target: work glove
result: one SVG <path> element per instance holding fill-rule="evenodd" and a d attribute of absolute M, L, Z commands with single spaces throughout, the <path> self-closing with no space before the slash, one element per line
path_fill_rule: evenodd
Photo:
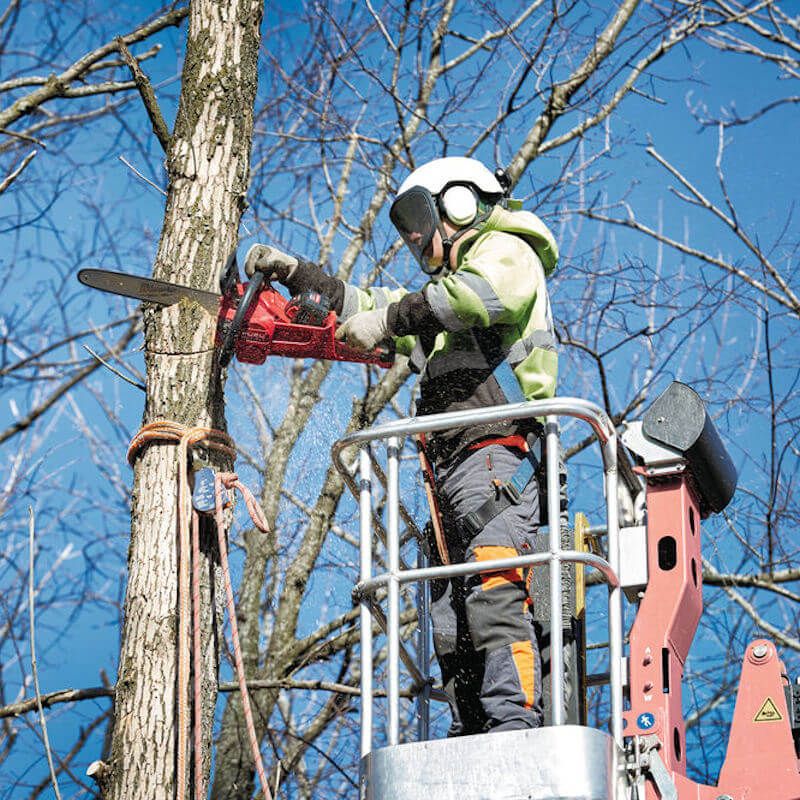
<path fill-rule="evenodd" d="M 361 351 L 368 352 L 374 349 L 379 343 L 391 339 L 391 334 L 388 327 L 387 318 L 388 306 L 380 309 L 356 313 L 352 316 L 338 328 L 335 335 L 337 340 L 345 340 L 347 344 Z"/>
<path fill-rule="evenodd" d="M 274 247 L 257 243 L 250 247 L 245 257 L 245 273 L 251 278 L 257 270 L 265 273 L 269 281 L 278 281 L 284 285 L 298 265 L 298 259 L 281 251 Z"/>

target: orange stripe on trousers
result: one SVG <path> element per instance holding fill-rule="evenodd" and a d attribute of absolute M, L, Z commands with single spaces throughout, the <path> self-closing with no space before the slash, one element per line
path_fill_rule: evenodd
<path fill-rule="evenodd" d="M 535 663 L 532 643 L 529 641 L 519 641 L 511 644 L 512 655 L 518 674 L 522 690 L 525 697 L 524 707 L 528 709 L 532 708 L 534 701 L 535 671 Z"/>
<path fill-rule="evenodd" d="M 481 574 L 481 584 L 484 591 L 493 589 L 511 583 L 521 582 L 523 578 L 523 568 L 517 568 Z M 515 548 L 502 546 L 480 546 L 475 548 L 475 561 L 482 562 L 503 558 L 515 557 L 519 554 Z"/>

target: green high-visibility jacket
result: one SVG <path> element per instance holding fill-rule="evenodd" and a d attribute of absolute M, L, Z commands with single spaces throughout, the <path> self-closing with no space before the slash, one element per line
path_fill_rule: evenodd
<path fill-rule="evenodd" d="M 534 213 L 495 207 L 482 225 L 460 246 L 458 269 L 440 280 L 431 280 L 418 292 L 377 287 L 364 290 L 346 284 L 339 318 L 346 319 L 358 312 L 389 306 L 389 328 L 398 334 L 395 341 L 398 352 L 410 356 L 412 368 L 422 374 L 417 414 L 427 414 L 493 405 L 508 402 L 493 375 L 494 366 L 503 358 L 510 362 L 526 400 L 548 398 L 555 395 L 558 362 L 545 277 L 555 270 L 559 252 L 551 232 Z M 434 459 L 448 458 L 476 439 L 530 430 L 524 423 L 503 423 L 498 425 L 437 435 L 431 443 Z"/>

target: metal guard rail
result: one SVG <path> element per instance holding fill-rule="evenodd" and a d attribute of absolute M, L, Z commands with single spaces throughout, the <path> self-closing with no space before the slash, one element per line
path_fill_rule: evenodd
<path fill-rule="evenodd" d="M 403 419 L 348 434 L 332 446 L 333 463 L 352 492 L 359 500 L 360 524 L 360 580 L 353 591 L 360 604 L 361 656 L 361 757 L 372 750 L 372 619 L 369 598 L 379 587 L 387 586 L 388 744 L 394 745 L 399 743 L 399 613 L 400 607 L 399 588 L 402 583 L 473 574 L 549 563 L 550 579 L 552 724 L 564 724 L 563 658 L 561 562 L 585 564 L 599 570 L 609 585 L 608 612 L 611 709 L 611 732 L 618 745 L 622 746 L 622 609 L 619 581 L 619 531 L 617 497 L 618 468 L 616 431 L 605 412 L 595 404 L 579 398 L 557 398 Z M 549 552 L 483 562 L 400 570 L 399 554 L 399 438 L 468 426 L 534 417 L 545 418 L 548 520 L 560 520 L 558 415 L 581 419 L 591 427 L 600 443 L 604 472 L 608 536 L 608 561 L 589 553 L 561 549 L 560 525 L 549 524 Z M 387 440 L 387 572 L 372 577 L 372 498 L 371 491 L 372 467 L 369 453 L 362 448 L 359 454 L 359 482 L 343 462 L 344 450 L 376 440 Z"/>

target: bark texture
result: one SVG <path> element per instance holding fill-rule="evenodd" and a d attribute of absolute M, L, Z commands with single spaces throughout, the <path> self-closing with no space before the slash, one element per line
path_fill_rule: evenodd
<path fill-rule="evenodd" d="M 248 183 L 262 3 L 258 0 L 192 0 L 180 103 L 167 157 L 170 181 L 162 233 L 153 272 L 154 277 L 214 290 L 227 257 L 235 248 Z M 127 595 L 116 695 L 116 721 L 113 737 L 111 771 L 105 786 L 105 796 L 114 800 L 174 798 L 176 756 L 177 567 L 176 446 L 156 443 L 143 451 L 135 466 Z M 225 429 L 221 376 L 214 374 L 214 319 L 196 305 L 184 302 L 165 309 L 148 309 L 145 320 L 147 396 L 143 423 L 165 418 L 186 425 Z M 207 780 L 210 762 L 211 725 L 217 685 L 217 654 L 211 605 L 214 595 L 216 560 L 211 529 L 203 534 L 204 677 L 204 741 L 202 757 Z"/>

